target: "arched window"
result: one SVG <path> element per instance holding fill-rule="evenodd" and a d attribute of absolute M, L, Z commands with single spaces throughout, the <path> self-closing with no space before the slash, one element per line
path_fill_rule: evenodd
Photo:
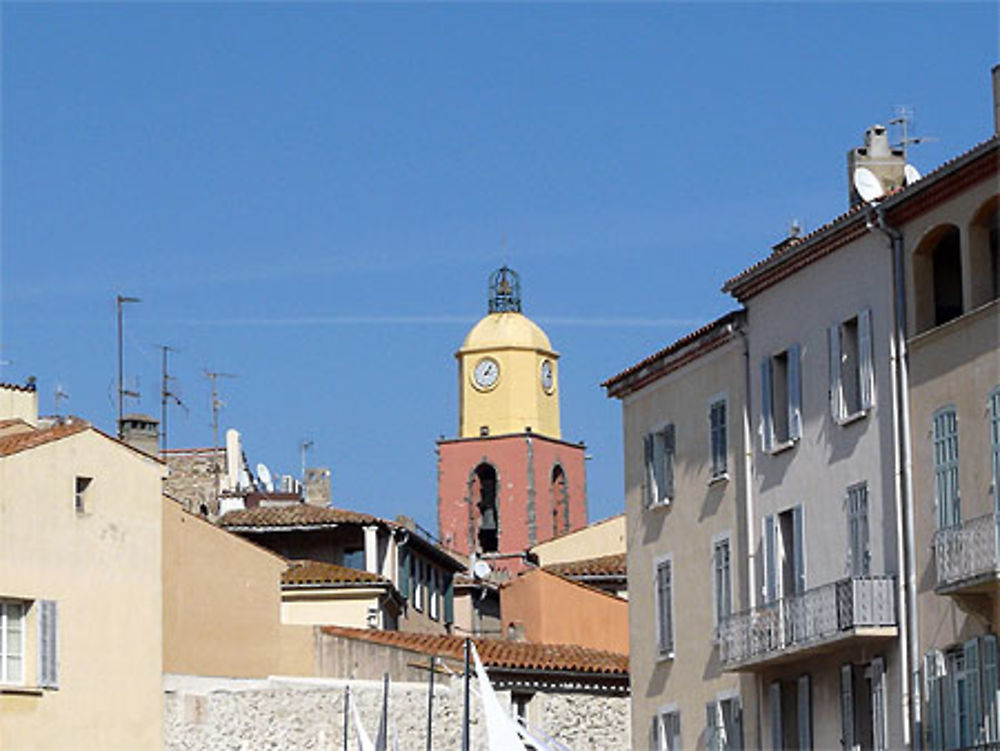
<path fill-rule="evenodd" d="M 550 497 L 552 512 L 552 532 L 553 536 L 568 532 L 570 527 L 568 493 L 566 475 L 561 465 L 557 464 L 552 469 L 550 484 Z"/>
<path fill-rule="evenodd" d="M 997 252 L 1000 247 L 1000 196 L 994 196 L 981 206 L 974 217 L 969 229 L 970 253 L 970 282 L 971 302 L 973 309 L 1000 297 L 1000 259 Z"/>
<path fill-rule="evenodd" d="M 485 462 L 475 468 L 472 497 L 476 503 L 478 510 L 478 521 L 477 540 L 479 551 L 484 553 L 497 552 L 499 548 L 499 524 L 497 498 L 497 474 L 495 468 Z"/>
<path fill-rule="evenodd" d="M 927 235 L 915 252 L 913 259 L 916 300 L 916 329 L 918 333 L 956 318 L 963 314 L 963 300 L 960 231 L 955 225 L 948 224 L 937 228 Z"/>

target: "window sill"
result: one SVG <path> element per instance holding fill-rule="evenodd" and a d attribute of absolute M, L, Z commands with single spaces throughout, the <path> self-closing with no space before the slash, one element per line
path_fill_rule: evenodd
<path fill-rule="evenodd" d="M 656 503 L 645 506 L 645 510 L 651 512 L 659 509 L 668 508 L 672 503 L 672 499 L 666 499 Z"/>
<path fill-rule="evenodd" d="M 40 697 L 44 695 L 44 690 L 40 687 L 28 686 L 0 685 L 0 695 L 13 695 L 36 696 Z"/>
<path fill-rule="evenodd" d="M 863 409 L 851 414 L 838 418 L 837 421 L 842 428 L 861 420 L 867 417 L 869 410 L 867 409 Z"/>
<path fill-rule="evenodd" d="M 671 650 L 672 651 L 666 652 L 658 652 L 657 662 L 670 662 L 674 661 L 675 657 L 675 652 Z"/>
<path fill-rule="evenodd" d="M 796 446 L 797 440 L 787 440 L 783 442 L 774 444 L 767 453 L 773 456 L 784 452 Z"/>
<path fill-rule="evenodd" d="M 709 487 L 721 484 L 728 483 L 730 478 L 728 472 L 722 472 L 722 473 L 711 476 L 707 484 Z"/>

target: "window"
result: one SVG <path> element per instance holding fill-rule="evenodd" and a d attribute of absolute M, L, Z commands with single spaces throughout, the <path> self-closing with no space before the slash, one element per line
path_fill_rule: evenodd
<path fill-rule="evenodd" d="M 557 464 L 552 469 L 550 484 L 550 500 L 552 511 L 552 535 L 557 536 L 570 530 L 569 503 L 567 481 L 565 472 L 561 465 Z"/>
<path fill-rule="evenodd" d="M 992 477 L 992 483 L 994 499 L 994 510 L 1000 510 L 1000 385 L 989 395 L 989 408 L 991 451 Z"/>
<path fill-rule="evenodd" d="M 481 552 L 496 552 L 499 548 L 499 527 L 497 497 L 497 473 L 494 467 L 486 463 L 481 463 L 476 469 L 473 476 L 473 487 L 470 493 L 470 498 L 476 498 L 479 512 L 478 521 L 478 544 Z"/>
<path fill-rule="evenodd" d="M 731 696 L 726 698 L 721 698 L 706 704 L 706 741 L 705 746 L 708 751 L 733 751 L 743 748 L 742 718 L 739 696 Z"/>
<path fill-rule="evenodd" d="M 928 689 L 927 724 L 929 749 L 980 747 L 1000 741 L 997 695 L 997 636 L 991 634 L 971 639 L 943 653 L 933 649 L 925 655 L 924 666 Z"/>
<path fill-rule="evenodd" d="M 865 309 L 856 316 L 830 328 L 828 332 L 830 379 L 830 412 L 836 421 L 843 422 L 864 413 L 872 407 L 874 402 L 874 386 L 872 356 L 871 313 L 869 309 Z"/>
<path fill-rule="evenodd" d="M 712 402 L 709 409 L 710 437 L 711 477 L 713 479 L 724 477 L 727 472 L 727 403 L 725 397 Z"/>
<path fill-rule="evenodd" d="M 363 548 L 348 548 L 343 551 L 342 556 L 342 565 L 348 568 L 365 571 L 365 552 Z"/>
<path fill-rule="evenodd" d="M 428 607 L 429 615 L 433 620 L 438 620 L 440 616 L 440 607 L 439 603 L 440 591 L 440 582 L 439 571 L 435 568 L 429 566 L 429 605 Z"/>
<path fill-rule="evenodd" d="M 943 529 L 961 523 L 961 514 L 959 488 L 959 449 L 956 411 L 954 407 L 946 407 L 936 413 L 933 419 L 933 433 L 936 501 L 938 509 L 938 526 Z"/>
<path fill-rule="evenodd" d="M 425 564 L 423 560 L 416 560 L 416 568 L 414 580 L 414 587 L 413 606 L 418 611 L 424 611 L 425 581 Z"/>
<path fill-rule="evenodd" d="M 796 681 L 784 683 L 776 680 L 769 685 L 768 696 L 768 711 L 771 748 L 775 751 L 784 751 L 784 749 L 797 749 L 801 751 L 810 751 L 813 747 L 811 688 L 811 677 L 807 674 L 802 674 Z"/>
<path fill-rule="evenodd" d="M 803 507 L 799 505 L 778 514 L 765 516 L 763 520 L 762 550 L 763 580 L 763 597 L 765 602 L 774 602 L 781 598 L 801 593 L 805 590 L 804 529 Z"/>
<path fill-rule="evenodd" d="M 656 600 L 657 630 L 658 640 L 657 644 L 659 656 L 663 658 L 673 658 L 674 648 L 672 588 L 672 558 L 668 557 L 656 562 L 656 589 L 655 596 Z"/>
<path fill-rule="evenodd" d="M 0 684 L 22 684 L 24 680 L 24 666 L 25 648 L 24 641 L 26 604 L 20 601 L 0 600 Z"/>
<path fill-rule="evenodd" d="M 713 542 L 712 560 L 713 622 L 717 628 L 720 622 L 731 614 L 732 610 L 731 577 L 731 545 L 730 538 L 728 534 Z"/>
<path fill-rule="evenodd" d="M 74 504 L 75 510 L 79 515 L 89 511 L 87 492 L 93 478 L 78 476 L 75 479 L 75 487 Z"/>
<path fill-rule="evenodd" d="M 645 436 L 644 447 L 646 483 L 645 488 L 645 504 L 647 508 L 669 504 L 673 497 L 673 470 L 675 450 L 675 427 L 671 424 Z"/>
<path fill-rule="evenodd" d="M 866 483 L 860 483 L 847 489 L 848 546 L 848 568 L 851 576 L 856 577 L 868 576 L 870 571 L 869 525 L 868 518 L 868 489 Z"/>
<path fill-rule="evenodd" d="M 779 353 L 764 359 L 762 364 L 762 437 L 764 451 L 773 452 L 786 447 L 801 437 L 801 398 L 800 347 L 796 344 Z"/>
<path fill-rule="evenodd" d="M 682 751 L 681 740 L 680 713 L 673 705 L 666 708 L 662 708 L 653 718 L 651 730 L 651 751 Z"/>

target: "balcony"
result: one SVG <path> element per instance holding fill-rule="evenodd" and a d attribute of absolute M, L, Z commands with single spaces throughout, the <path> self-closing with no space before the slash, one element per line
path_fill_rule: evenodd
<path fill-rule="evenodd" d="M 842 579 L 729 617 L 719 625 L 720 656 L 724 669 L 731 671 L 750 671 L 830 652 L 860 640 L 882 640 L 897 637 L 894 579 L 890 576 L 873 576 Z"/>
<path fill-rule="evenodd" d="M 985 593 L 996 589 L 1000 576 L 1000 547 L 998 543 L 998 530 L 1000 526 L 1000 514 L 990 513 L 938 531 L 935 535 L 934 544 L 937 577 L 936 592 L 944 594 Z"/>

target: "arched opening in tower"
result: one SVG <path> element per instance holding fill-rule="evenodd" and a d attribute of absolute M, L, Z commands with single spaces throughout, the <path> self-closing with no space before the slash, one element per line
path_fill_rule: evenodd
<path fill-rule="evenodd" d="M 479 522 L 477 536 L 479 550 L 484 553 L 497 552 L 499 545 L 498 511 L 497 504 L 497 474 L 495 468 L 488 464 L 484 463 L 478 466 L 475 471 L 475 495 L 479 512 Z"/>
<path fill-rule="evenodd" d="M 550 483 L 550 496 L 552 508 L 552 535 L 556 536 L 568 532 L 570 527 L 569 510 L 569 504 L 566 475 L 561 465 L 556 464 L 553 468 Z"/>

